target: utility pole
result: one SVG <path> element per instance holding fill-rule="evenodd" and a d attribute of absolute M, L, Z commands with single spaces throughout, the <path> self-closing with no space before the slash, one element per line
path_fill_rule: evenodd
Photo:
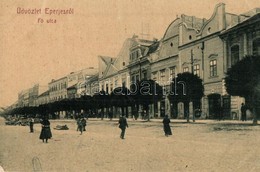
<path fill-rule="evenodd" d="M 191 49 L 191 73 L 194 74 L 194 62 L 193 53 L 193 49 Z M 195 116 L 193 111 L 192 115 L 193 117 L 193 122 L 195 122 Z M 189 122 L 189 114 L 188 117 L 187 122 Z M 193 99 L 190 100 L 191 102 L 192 100 Z M 192 102 L 192 103 L 193 103 L 194 102 Z M 189 106 L 188 107 L 189 109 Z"/>
<path fill-rule="evenodd" d="M 191 73 L 194 74 L 194 65 L 193 67 L 194 62 L 193 55 L 193 49 L 191 49 L 191 63 L 190 61 L 191 65 Z"/>
<path fill-rule="evenodd" d="M 141 81 L 141 73 L 142 75 L 141 66 L 141 59 L 139 57 L 139 81 Z"/>

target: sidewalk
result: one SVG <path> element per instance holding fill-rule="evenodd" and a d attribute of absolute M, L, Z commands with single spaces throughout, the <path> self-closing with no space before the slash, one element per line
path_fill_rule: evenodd
<path fill-rule="evenodd" d="M 174 124 L 212 124 L 233 124 L 246 125 L 250 125 L 253 123 L 252 120 L 245 121 L 233 120 L 224 120 L 218 121 L 220 120 L 206 119 L 201 119 L 195 120 L 195 123 L 191 118 L 189 123 L 187 123 L 187 120 L 185 119 L 171 119 L 171 123 Z M 162 124 L 162 120 L 164 119 L 150 119 L 150 121 L 145 120 L 141 119 L 134 120 L 133 118 L 129 118 L 127 119 L 128 123 L 133 123 L 138 124 L 136 123 L 143 124 Z M 117 123 L 119 119 L 118 118 L 114 118 L 111 120 L 108 118 L 103 118 L 103 120 L 100 119 L 102 118 L 88 118 L 87 122 L 108 122 Z M 74 119 L 54 119 L 56 120 L 51 120 L 49 121 L 72 122 L 76 122 L 76 120 Z M 258 125 L 260 125 L 259 123 Z"/>

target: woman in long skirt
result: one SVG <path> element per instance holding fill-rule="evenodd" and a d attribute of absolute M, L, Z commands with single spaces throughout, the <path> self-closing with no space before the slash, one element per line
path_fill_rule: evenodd
<path fill-rule="evenodd" d="M 163 123 L 165 135 L 165 136 L 169 137 L 167 136 L 172 135 L 172 133 L 170 125 L 170 118 L 169 120 L 168 115 L 165 115 L 164 120 L 163 118 Z"/>
<path fill-rule="evenodd" d="M 39 139 L 40 138 L 44 143 L 44 139 L 47 144 L 48 142 L 48 138 L 49 140 L 52 136 L 51 130 L 50 127 L 50 123 L 48 119 L 46 118 L 45 117 L 41 123 L 42 125 L 42 129 L 40 135 Z"/>

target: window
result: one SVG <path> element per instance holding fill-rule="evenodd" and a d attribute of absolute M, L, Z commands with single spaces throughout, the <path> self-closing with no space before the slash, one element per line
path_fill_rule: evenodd
<path fill-rule="evenodd" d="M 255 40 L 253 42 L 253 55 L 260 55 L 260 38 L 259 38 Z"/>
<path fill-rule="evenodd" d="M 165 69 L 161 70 L 160 71 L 160 81 L 165 81 Z"/>
<path fill-rule="evenodd" d="M 169 71 L 170 80 L 174 78 L 175 76 L 175 67 L 171 67 Z"/>
<path fill-rule="evenodd" d="M 155 81 L 157 81 L 157 72 L 153 72 L 152 75 L 152 79 Z"/>
<path fill-rule="evenodd" d="M 131 79 L 132 82 L 135 82 L 135 76 L 132 76 Z"/>
<path fill-rule="evenodd" d="M 147 71 L 143 71 L 143 79 L 145 79 L 146 81 L 147 77 Z"/>
<path fill-rule="evenodd" d="M 136 75 L 136 81 L 140 81 L 140 76 L 138 75 L 140 74 Z"/>
<path fill-rule="evenodd" d="M 110 92 L 114 91 L 113 90 L 113 83 L 111 81 L 110 86 Z"/>
<path fill-rule="evenodd" d="M 184 67 L 183 70 L 183 72 L 189 72 L 189 68 L 188 67 Z"/>
<path fill-rule="evenodd" d="M 125 75 L 121 75 L 122 85 L 122 86 L 126 84 L 126 75 L 124 74 Z"/>
<path fill-rule="evenodd" d="M 193 66 L 193 71 L 194 75 L 200 76 L 200 68 L 199 64 Z"/>
<path fill-rule="evenodd" d="M 109 87 L 107 83 L 106 85 L 106 93 L 108 93 L 109 89 Z"/>
<path fill-rule="evenodd" d="M 216 59 L 212 60 L 210 62 L 210 76 L 212 77 L 213 76 L 217 76 L 217 63 Z"/>
<path fill-rule="evenodd" d="M 232 65 L 236 64 L 239 60 L 239 46 L 237 45 L 235 45 L 231 47 L 231 65 Z"/>
<path fill-rule="evenodd" d="M 115 81 L 115 83 L 114 84 L 116 88 L 118 85 L 118 78 L 116 76 Z"/>
<path fill-rule="evenodd" d="M 207 32 L 208 32 L 209 35 L 211 32 L 211 27 L 209 27 Z"/>

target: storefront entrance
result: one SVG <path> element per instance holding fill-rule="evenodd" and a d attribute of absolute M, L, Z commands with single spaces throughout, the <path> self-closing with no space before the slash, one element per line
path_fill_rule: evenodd
<path fill-rule="evenodd" d="M 221 95 L 219 94 L 211 94 L 209 95 L 208 95 L 209 111 L 209 118 L 212 119 L 218 119 L 222 118 L 222 114 L 221 110 L 222 112 L 221 103 Z"/>

